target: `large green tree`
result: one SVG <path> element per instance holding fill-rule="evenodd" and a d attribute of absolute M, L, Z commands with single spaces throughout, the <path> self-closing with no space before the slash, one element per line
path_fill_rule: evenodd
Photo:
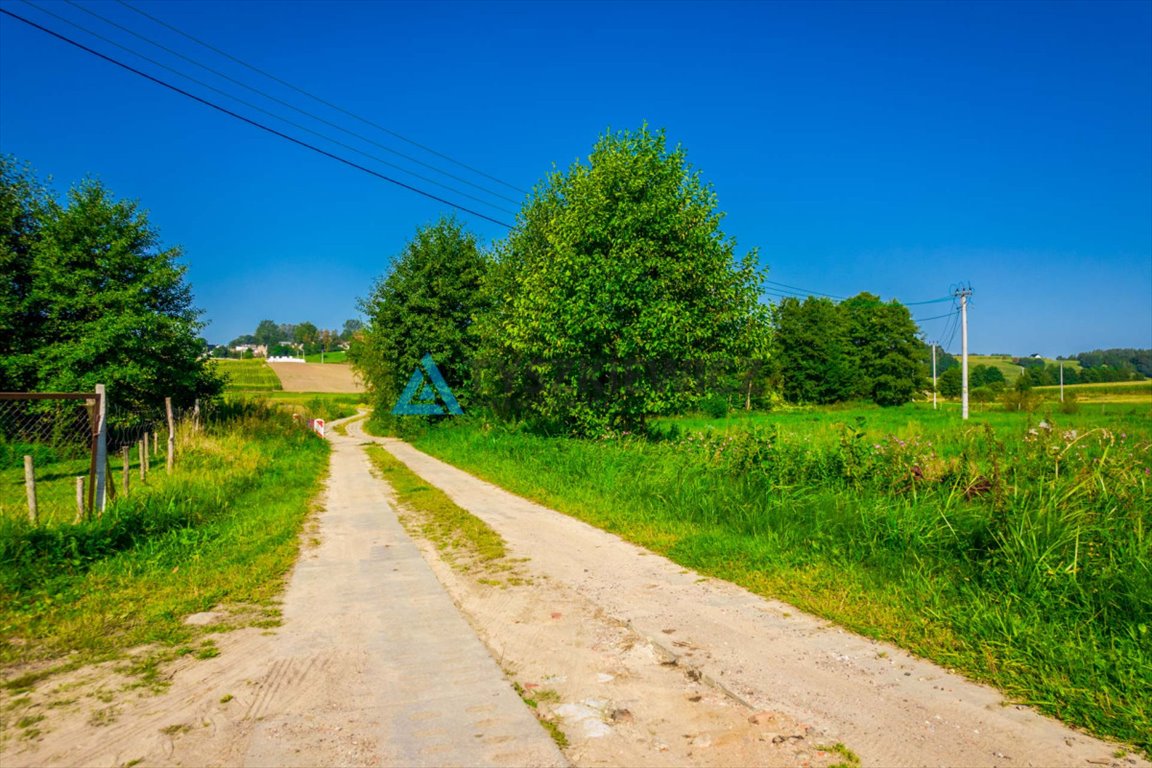
<path fill-rule="evenodd" d="M 34 251 L 50 208 L 48 195 L 29 167 L 8 156 L 0 156 L 0 389 L 19 391 L 34 387 L 36 352 L 40 345 L 41 318 L 33 299 L 33 267 Z"/>
<path fill-rule="evenodd" d="M 30 257 L 23 257 L 28 269 L 25 323 L 32 322 L 34 327 L 18 335 L 20 349 L 5 349 L 0 362 L 4 388 L 68 391 L 90 390 L 96 383 L 105 383 L 113 403 L 135 412 L 158 410 L 167 395 L 179 404 L 219 393 L 222 384 L 206 364 L 199 335 L 203 325 L 195 309 L 178 248 L 162 248 L 158 235 L 137 203 L 115 199 L 101 184 L 87 180 L 70 190 L 64 205 L 49 197 L 29 205 L 43 204 L 43 213 L 35 221 Z M 10 183 L 10 176 L 5 174 L 1 197 L 27 195 L 29 187 Z"/>
<path fill-rule="evenodd" d="M 838 308 L 843 316 L 848 335 L 855 381 L 855 394 L 883 406 L 894 406 L 909 402 L 924 383 L 917 360 L 919 344 L 917 337 L 918 329 L 907 308 L 895 300 L 885 303 L 873 294 L 865 292 L 841 302 Z"/>
<path fill-rule="evenodd" d="M 854 360 L 844 316 L 831 299 L 810 297 L 802 301 L 795 298 L 784 298 L 777 307 L 775 314 L 776 327 L 773 365 L 784 398 L 792 403 L 813 404 L 827 404 L 851 399 L 858 391 Z"/>
<path fill-rule="evenodd" d="M 284 339 L 285 337 L 280 327 L 272 320 L 266 319 L 259 322 L 255 331 L 252 335 L 256 344 L 264 346 L 268 351 L 274 345 Z"/>
<path fill-rule="evenodd" d="M 418 229 L 384 277 L 377 281 L 370 295 L 360 301 L 360 308 L 369 321 L 361 332 L 362 342 L 354 346 L 354 362 L 377 397 L 378 408 L 390 409 L 423 356 L 430 353 L 457 399 L 466 407 L 472 400 L 472 361 L 475 354 L 475 338 L 469 330 L 481 308 L 480 285 L 487 266 L 474 235 L 468 232 L 453 218 L 442 218 L 435 223 Z"/>
<path fill-rule="evenodd" d="M 499 250 L 491 287 L 494 310 L 484 325 L 484 367 L 489 393 L 579 435 L 640 428 L 648 417 L 686 408 L 715 381 L 730 373 L 737 360 L 762 356 L 767 344 L 766 308 L 758 302 L 762 278 L 754 251 L 738 259 L 733 240 L 723 235 L 715 193 L 688 164 L 682 148 L 668 149 L 664 133 L 643 129 L 606 135 L 597 142 L 587 160 L 551 174 L 539 184 L 518 217 L 518 225 Z"/>
<path fill-rule="evenodd" d="M 858 398 L 889 406 L 909 402 L 924 382 L 920 360 L 923 348 L 917 337 L 917 328 L 906 307 L 895 301 L 885 303 L 873 294 L 865 292 L 836 304 L 825 298 L 809 297 L 802 302 L 794 298 L 783 299 L 776 311 L 776 371 L 784 397 L 792 402 L 825 404 Z"/>

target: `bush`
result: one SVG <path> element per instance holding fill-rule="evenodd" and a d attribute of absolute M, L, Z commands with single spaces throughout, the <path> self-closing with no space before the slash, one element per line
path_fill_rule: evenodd
<path fill-rule="evenodd" d="M 719 394 L 710 394 L 701 399 L 699 406 L 701 411 L 706 415 L 714 419 L 718 419 L 726 417 L 729 412 L 729 405 L 726 397 Z"/>

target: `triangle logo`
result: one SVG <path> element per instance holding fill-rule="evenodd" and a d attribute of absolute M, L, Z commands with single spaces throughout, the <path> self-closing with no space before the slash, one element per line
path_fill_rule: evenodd
<path fill-rule="evenodd" d="M 406 386 L 392 410 L 392 415 L 463 415 L 462 410 L 439 370 L 430 354 L 426 354 L 413 372 Z"/>

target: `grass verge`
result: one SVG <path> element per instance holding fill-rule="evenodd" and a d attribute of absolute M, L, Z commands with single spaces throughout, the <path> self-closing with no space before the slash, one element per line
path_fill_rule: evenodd
<path fill-rule="evenodd" d="M 477 578 L 482 583 L 497 585 L 517 585 L 528 583 L 519 572 L 516 561 L 508 557 L 504 540 L 487 524 L 457 505 L 439 489 L 430 486 L 382 447 L 378 445 L 368 445 L 366 451 L 379 475 L 390 485 L 396 495 L 400 520 L 410 533 L 430 541 L 449 565 L 459 571 Z"/>

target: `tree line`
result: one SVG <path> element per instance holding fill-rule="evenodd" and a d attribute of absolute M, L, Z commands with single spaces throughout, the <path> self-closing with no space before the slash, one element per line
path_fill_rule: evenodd
<path fill-rule="evenodd" d="M 253 357 L 251 349 L 237 349 L 243 347 L 264 347 L 268 356 L 287 356 L 297 354 L 311 355 L 346 348 L 356 337 L 357 333 L 363 328 L 363 322 L 357 319 L 345 320 L 342 330 L 330 329 L 321 329 L 311 322 L 293 323 L 278 323 L 269 319 L 261 320 L 252 334 L 244 334 L 234 339 L 225 346 L 219 346 L 213 349 L 213 357 Z"/>
<path fill-rule="evenodd" d="M 423 355 L 430 353 L 462 403 L 507 419 L 528 419 L 557 432 L 585 435 L 642 430 L 650 417 L 716 404 L 747 408 L 779 401 L 822 403 L 861 398 L 887 405 L 906 403 L 925 385 L 923 346 L 907 307 L 866 292 L 838 304 L 825 299 L 786 300 L 775 306 L 762 301 L 764 271 L 754 250 L 738 255 L 735 241 L 723 233 L 715 192 L 689 163 L 682 147 L 668 148 L 664 132 L 644 128 L 601 136 L 587 159 L 545 176 L 526 201 L 509 236 L 486 249 L 453 217 L 420 228 L 359 305 L 368 322 L 353 358 L 376 394 L 380 410 L 389 410 Z"/>
<path fill-rule="evenodd" d="M 0 391 L 88 391 L 103 382 L 116 403 L 139 412 L 157 412 L 167 395 L 180 405 L 221 393 L 223 383 L 204 359 L 201 312 L 195 308 L 178 247 L 164 247 L 147 214 L 135 201 L 117 200 L 99 181 L 85 180 L 73 186 L 61 201 L 26 165 L 9 156 L 0 156 Z"/>
<path fill-rule="evenodd" d="M 1152 349 L 1115 348 L 1080 353 L 1070 358 L 1078 361 L 1086 374 L 1089 370 L 1099 371 L 1102 376 L 1117 376 L 1126 375 L 1131 379 L 1131 374 L 1136 373 L 1143 377 L 1152 378 Z M 1094 381 L 1121 381 L 1127 379 L 1119 378 L 1101 378 Z"/>

